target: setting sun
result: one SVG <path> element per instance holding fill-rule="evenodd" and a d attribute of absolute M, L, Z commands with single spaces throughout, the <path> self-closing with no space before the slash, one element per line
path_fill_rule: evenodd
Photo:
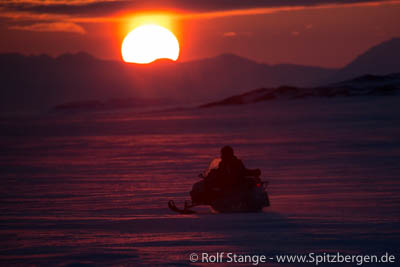
<path fill-rule="evenodd" d="M 166 28 L 152 24 L 139 26 L 128 34 L 123 41 L 121 49 L 122 57 L 125 62 L 145 64 L 150 63 L 158 59 L 167 58 L 165 59 L 177 60 L 179 56 L 179 42 L 173 33 Z"/>

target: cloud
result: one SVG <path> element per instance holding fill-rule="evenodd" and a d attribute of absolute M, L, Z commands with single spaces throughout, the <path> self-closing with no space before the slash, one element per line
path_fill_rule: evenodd
<path fill-rule="evenodd" d="M 74 23 L 64 22 L 51 22 L 49 23 L 38 23 L 30 25 L 20 26 L 18 25 L 9 27 L 9 29 L 20 30 L 32 31 L 43 32 L 69 32 L 81 34 L 85 34 L 86 32 L 82 27 Z"/>
<path fill-rule="evenodd" d="M 386 0 L 327 0 L 323 1 L 317 0 L 300 0 L 296 1 L 290 0 L 204 0 L 172 0 L 168 1 L 162 0 L 148 0 L 144 1 L 136 0 L 62 0 L 49 0 L 45 1 L 39 0 L 3 0 L 0 4 L 0 8 L 10 11 L 24 11 L 38 13 L 65 14 L 71 15 L 94 16 L 101 16 L 113 14 L 119 12 L 125 12 L 149 10 L 172 10 L 199 13 L 239 10 L 243 9 L 266 8 L 294 7 L 303 6 L 315 6 L 333 4 L 342 5 L 393 2 L 400 2 L 400 1 Z"/>
<path fill-rule="evenodd" d="M 225 37 L 233 37 L 237 36 L 237 33 L 235 32 L 226 32 L 222 35 Z"/>
<path fill-rule="evenodd" d="M 49 0 L 0 0 L 0 17 L 8 28 L 38 31 L 64 31 L 80 33 L 84 33 L 84 29 L 75 23 L 114 21 L 126 20 L 131 18 L 131 14 L 141 12 L 166 12 L 174 14 L 173 16 L 183 19 L 196 19 L 231 16 L 236 16 L 273 13 L 283 11 L 300 10 L 310 8 L 327 8 L 341 6 L 368 5 L 378 5 L 384 3 L 393 3 L 400 4 L 400 0 L 327 0 L 323 1 L 317 0 L 246 0 L 170 0 L 168 1 L 162 0 Z M 20 26 L 22 21 L 31 23 L 29 26 Z"/>

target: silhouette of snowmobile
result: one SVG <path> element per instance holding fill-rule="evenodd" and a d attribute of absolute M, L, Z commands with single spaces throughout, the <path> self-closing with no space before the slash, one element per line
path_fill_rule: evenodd
<path fill-rule="evenodd" d="M 260 171 L 258 170 L 249 170 L 248 174 L 243 180 L 239 187 L 226 189 L 221 186 L 207 186 L 207 178 L 210 177 L 210 173 L 216 170 L 221 159 L 216 157 L 210 164 L 207 170 L 198 176 L 204 179 L 194 184 L 190 193 L 191 197 L 191 201 L 186 201 L 183 209 L 178 208 L 175 204 L 173 200 L 168 201 L 168 205 L 171 210 L 183 214 L 192 214 L 196 212 L 190 208 L 204 205 L 209 206 L 216 212 L 224 213 L 245 212 L 260 212 L 265 207 L 271 206 L 270 205 L 268 194 L 266 190 L 268 183 L 259 179 Z"/>

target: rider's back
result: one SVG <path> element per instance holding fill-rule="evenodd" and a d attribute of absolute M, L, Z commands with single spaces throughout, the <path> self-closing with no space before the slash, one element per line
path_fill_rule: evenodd
<path fill-rule="evenodd" d="M 234 156 L 232 156 L 232 157 L 224 159 L 220 162 L 216 173 L 217 183 L 220 187 L 225 188 L 231 188 L 239 186 L 242 181 L 243 181 L 245 174 L 246 169 L 245 168 L 241 160 L 240 160 Z"/>

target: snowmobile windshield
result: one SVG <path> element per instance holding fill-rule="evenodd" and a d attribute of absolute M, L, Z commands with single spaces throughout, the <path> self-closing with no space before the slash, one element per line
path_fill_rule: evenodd
<path fill-rule="evenodd" d="M 219 165 L 220 161 L 221 163 L 221 158 L 217 158 L 213 159 L 210 163 L 208 167 L 204 172 L 203 174 L 205 178 L 206 177 L 207 177 L 210 172 L 214 169 L 217 169 Z"/>

